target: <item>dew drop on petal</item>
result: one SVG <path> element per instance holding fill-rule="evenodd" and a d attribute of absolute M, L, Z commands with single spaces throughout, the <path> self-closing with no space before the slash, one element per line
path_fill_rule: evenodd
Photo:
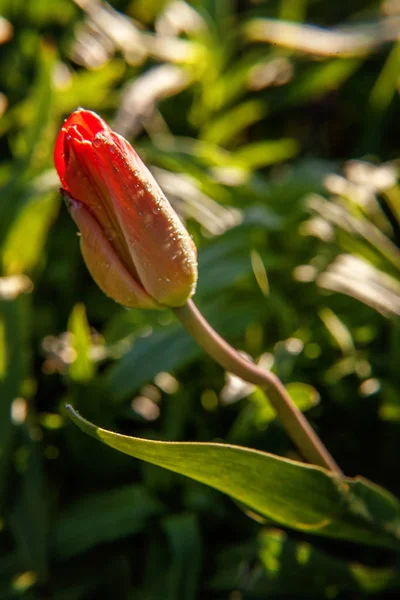
<path fill-rule="evenodd" d="M 145 227 L 148 228 L 152 225 L 153 221 L 153 218 L 151 214 L 147 213 L 144 217 L 144 219 Z"/>

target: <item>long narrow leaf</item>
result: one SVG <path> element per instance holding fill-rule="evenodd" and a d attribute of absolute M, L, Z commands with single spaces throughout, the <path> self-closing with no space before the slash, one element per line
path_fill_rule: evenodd
<path fill-rule="evenodd" d="M 163 442 L 126 436 L 102 429 L 82 418 L 72 407 L 68 407 L 71 418 L 85 433 L 124 453 L 194 479 L 222 491 L 259 514 L 281 525 L 301 531 L 391 548 L 400 548 L 400 504 L 387 491 L 361 478 L 339 478 L 321 468 L 303 464 L 252 449 L 220 443 Z"/>

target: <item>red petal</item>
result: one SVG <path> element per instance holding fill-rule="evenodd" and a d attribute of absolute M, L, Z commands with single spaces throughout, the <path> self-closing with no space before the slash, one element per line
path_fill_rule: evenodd
<path fill-rule="evenodd" d="M 114 216 L 119 230 L 127 248 L 138 279 L 148 294 L 161 304 L 172 306 L 182 305 L 188 297 L 191 289 L 193 293 L 197 276 L 196 257 L 191 239 L 152 175 L 133 148 L 124 138 L 112 132 L 97 134 L 93 150 L 99 189 L 102 189 L 107 202 L 107 207 Z"/>
<path fill-rule="evenodd" d="M 82 109 L 78 109 L 69 116 L 64 123 L 63 130 L 71 126 L 78 125 L 81 130 L 85 130 L 87 133 L 85 139 L 91 141 L 95 134 L 101 131 L 109 131 L 110 128 L 106 122 L 94 112 Z"/>
<path fill-rule="evenodd" d="M 106 295 L 123 305 L 132 308 L 160 308 L 156 301 L 151 298 L 122 263 L 119 257 L 106 237 L 102 228 L 83 204 L 77 202 L 66 194 L 68 208 L 81 233 L 81 250 L 87 266 L 93 278 Z"/>
<path fill-rule="evenodd" d="M 99 136 L 104 136 L 108 140 L 108 132 L 102 132 L 96 136 L 93 143 L 83 140 L 81 134 L 82 127 L 78 124 L 69 128 L 65 136 L 64 169 L 64 187 L 72 197 L 89 208 L 108 238 L 113 240 L 112 244 L 121 259 L 131 274 L 137 274 L 133 262 L 119 223 L 110 203 L 108 190 L 103 181 L 103 171 L 108 172 L 108 168 L 111 168 L 111 164 L 107 164 L 105 168 L 100 165 L 95 148 Z"/>
<path fill-rule="evenodd" d="M 79 132 L 84 140 L 91 141 L 98 132 L 103 131 L 110 131 L 109 125 L 94 112 L 82 109 L 78 109 L 67 118 L 57 138 L 54 153 L 54 160 L 57 172 L 64 187 L 68 189 L 65 179 L 66 162 L 65 157 L 69 155 L 65 151 L 66 147 L 65 140 L 66 134 L 74 131 Z"/>

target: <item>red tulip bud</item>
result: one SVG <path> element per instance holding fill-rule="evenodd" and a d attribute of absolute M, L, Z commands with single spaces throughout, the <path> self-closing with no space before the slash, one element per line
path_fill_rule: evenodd
<path fill-rule="evenodd" d="M 194 294 L 197 278 L 197 261 L 196 250 L 191 238 L 151 174 L 128 142 L 115 132 L 95 113 L 81 109 L 74 112 L 65 122 L 57 138 L 54 156 L 56 168 L 63 186 L 62 192 L 67 201 L 68 208 L 81 233 L 81 250 L 88 269 L 96 282 L 105 293 L 121 304 L 133 308 L 159 308 L 165 306 L 175 307 L 183 305 Z"/>

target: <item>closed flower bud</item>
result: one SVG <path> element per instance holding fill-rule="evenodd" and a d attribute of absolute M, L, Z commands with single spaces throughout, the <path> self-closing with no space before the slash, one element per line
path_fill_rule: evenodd
<path fill-rule="evenodd" d="M 151 174 L 128 142 L 116 133 L 95 113 L 81 109 L 74 112 L 66 121 L 57 138 L 54 155 L 56 168 L 63 186 L 62 192 L 66 200 L 70 213 L 81 233 L 81 250 L 87 266 L 94 280 L 107 295 L 125 306 L 133 308 L 150 308 L 175 307 L 183 305 L 194 294 L 197 278 L 197 261 L 196 250 L 191 238 Z"/>

